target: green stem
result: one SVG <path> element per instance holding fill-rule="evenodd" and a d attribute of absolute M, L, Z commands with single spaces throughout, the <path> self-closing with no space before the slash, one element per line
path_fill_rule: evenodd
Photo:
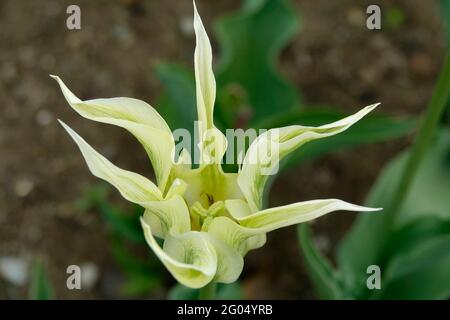
<path fill-rule="evenodd" d="M 445 61 L 431 99 L 427 107 L 414 143 L 412 146 L 407 162 L 389 206 L 385 209 L 388 216 L 386 223 L 391 226 L 404 201 L 417 174 L 420 165 L 433 138 L 433 136 L 439 124 L 439 121 L 443 114 L 449 97 L 450 89 L 450 52 L 446 54 Z"/>
<path fill-rule="evenodd" d="M 199 297 L 198 299 L 201 300 L 212 300 L 215 298 L 216 288 L 216 283 L 214 282 L 210 282 L 209 284 L 202 288 L 200 288 Z"/>

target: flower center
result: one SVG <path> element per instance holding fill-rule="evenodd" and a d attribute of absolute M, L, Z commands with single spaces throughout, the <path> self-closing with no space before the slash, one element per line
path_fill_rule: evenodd
<path fill-rule="evenodd" d="M 198 200 L 190 208 L 191 217 L 193 228 L 199 231 L 207 231 L 207 229 L 212 220 L 222 212 L 225 207 L 223 201 L 218 201 L 211 204 L 206 210 L 203 206 Z M 211 198 L 212 200 L 212 195 Z"/>

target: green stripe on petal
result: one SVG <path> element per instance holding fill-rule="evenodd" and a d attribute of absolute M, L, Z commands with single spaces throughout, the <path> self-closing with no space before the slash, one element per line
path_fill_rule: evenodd
<path fill-rule="evenodd" d="M 61 124 L 73 139 L 76 143 L 81 151 L 88 166 L 93 175 L 108 182 L 118 189 L 118 190 L 124 198 L 131 202 L 138 203 L 150 201 L 161 200 L 162 196 L 160 191 L 155 184 L 146 178 L 136 173 L 121 169 L 113 164 L 103 156 L 94 150 L 87 142 L 68 126 L 60 120 Z"/>
<path fill-rule="evenodd" d="M 266 237 L 265 233 L 259 230 L 242 227 L 239 224 L 227 217 L 223 216 L 213 219 L 208 228 L 208 233 L 232 247 L 243 256 L 250 250 L 262 247 L 266 241 Z"/>
<path fill-rule="evenodd" d="M 242 219 L 252 214 L 252 212 L 249 206 L 246 201 L 239 199 L 231 199 L 225 201 L 225 206 L 228 211 L 232 217 L 238 220 Z"/>
<path fill-rule="evenodd" d="M 274 174 L 278 169 L 279 161 L 297 148 L 310 141 L 334 135 L 346 130 L 380 104 L 375 104 L 364 108 L 358 112 L 352 115 L 333 123 L 317 127 L 308 127 L 296 125 L 269 130 L 260 135 L 250 146 L 244 159 L 241 171 L 239 172 L 238 183 L 252 211 L 255 212 L 261 209 L 265 185 L 269 176 Z"/>
<path fill-rule="evenodd" d="M 143 228 L 145 237 L 149 245 L 161 261 L 178 282 L 190 288 L 200 288 L 208 284 L 214 278 L 217 268 L 217 257 L 215 252 L 205 235 L 199 232 L 188 232 L 181 235 L 173 235 L 169 233 L 166 238 L 162 249 L 154 239 L 150 226 L 141 218 L 141 223 Z"/>
<path fill-rule="evenodd" d="M 152 163 L 157 179 L 160 190 L 164 192 L 167 180 L 171 169 L 173 156 L 174 144 L 173 138 L 170 129 L 162 117 L 148 104 L 142 101 L 136 99 L 123 97 L 104 99 L 98 99 L 83 101 L 76 97 L 67 87 L 58 76 L 52 76 L 58 83 L 67 101 L 72 108 L 83 117 L 91 120 L 114 125 L 124 128 L 134 135 L 144 147 Z"/>
<path fill-rule="evenodd" d="M 236 281 L 242 272 L 244 264 L 243 256 L 236 250 L 232 247 L 226 243 L 220 240 L 211 234 L 207 233 L 206 234 L 214 249 L 215 249 L 218 261 L 218 267 L 214 281 L 224 283 L 231 283 Z"/>
<path fill-rule="evenodd" d="M 166 238 L 169 231 L 173 234 L 179 234 L 187 232 L 191 230 L 190 221 L 190 217 L 188 209 L 183 199 L 180 195 L 174 195 L 173 197 L 167 200 L 142 203 L 139 204 L 146 209 L 143 216 L 143 220 L 150 225 L 154 235 L 160 238 Z"/>
<path fill-rule="evenodd" d="M 212 66 L 212 48 L 207 34 L 194 2 L 194 29 L 196 37 L 196 46 L 194 54 L 194 62 L 196 85 L 197 110 L 199 123 L 198 124 L 199 139 L 200 139 L 199 145 L 202 153 L 200 160 L 202 164 L 209 164 L 214 163 L 219 164 L 227 148 L 227 141 L 223 133 L 214 126 L 213 118 L 214 106 L 216 95 L 216 83 Z"/>

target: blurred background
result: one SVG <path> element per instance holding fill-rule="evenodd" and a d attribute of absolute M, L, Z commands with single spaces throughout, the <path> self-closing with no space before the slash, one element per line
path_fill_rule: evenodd
<path fill-rule="evenodd" d="M 172 62 L 184 70 L 192 71 L 195 41 L 192 26 L 192 4 L 190 0 L 165 1 L 161 0 L 79 0 L 75 2 L 81 9 L 81 30 L 68 30 L 66 8 L 75 1 L 53 0 L 1 0 L 0 8 L 0 299 L 29 298 L 30 286 L 47 287 L 50 295 L 58 299 L 99 298 L 165 298 L 174 281 L 146 247 L 124 239 L 115 230 L 117 214 L 134 218 L 140 209 L 133 208 L 114 191 L 100 185 L 98 180 L 90 174 L 79 151 L 57 122 L 58 117 L 69 124 L 94 147 L 118 166 L 154 178 L 145 152 L 134 138 L 120 128 L 94 123 L 81 118 L 67 105 L 57 85 L 48 75 L 57 73 L 80 99 L 122 96 L 134 97 L 148 102 L 163 114 L 170 114 L 170 105 L 164 97 L 178 79 Z M 297 95 L 298 105 L 324 106 L 344 114 L 352 113 L 369 104 L 382 102 L 379 112 L 398 120 L 416 118 L 425 110 L 445 56 L 446 40 L 439 1 L 292 0 L 282 2 L 288 5 L 287 15 L 274 9 L 248 28 L 264 43 L 279 43 L 267 76 L 282 79 L 288 93 Z M 268 203 L 273 206 L 311 199 L 338 198 L 355 203 L 364 203 L 368 193 L 384 165 L 412 141 L 412 132 L 402 128 L 400 133 L 349 149 L 338 149 L 284 171 L 274 182 Z M 239 298 L 305 299 L 316 298 L 299 249 L 295 226 L 270 233 L 266 246 L 248 254 L 239 286 Z M 229 89 L 220 103 L 223 111 L 230 96 L 235 103 L 245 105 L 233 114 L 232 126 L 251 126 L 251 117 L 259 112 L 252 110 L 252 92 L 243 93 L 228 80 L 241 75 L 223 60 L 232 53 L 233 36 L 225 26 L 241 11 L 243 0 L 197 0 L 198 8 L 212 42 L 216 70 L 222 70 L 218 83 Z M 349 229 L 357 213 L 337 213 L 314 222 L 314 240 L 318 248 L 332 260 L 335 247 Z M 83 274 L 83 290 L 66 289 L 66 267 L 73 264 L 81 266 Z M 382 30 L 367 30 L 365 9 L 371 4 L 378 4 L 382 11 Z M 383 131 L 384 127 L 373 127 L 375 131 Z"/>

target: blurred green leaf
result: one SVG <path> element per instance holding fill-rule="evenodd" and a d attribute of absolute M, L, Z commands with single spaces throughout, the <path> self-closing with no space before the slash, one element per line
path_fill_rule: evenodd
<path fill-rule="evenodd" d="M 406 224 L 393 233 L 389 235 L 386 245 L 381 258 L 381 264 L 385 265 L 390 257 L 400 253 L 404 254 L 415 249 L 420 243 L 434 237 L 450 234 L 450 218 L 445 218 L 437 217 L 431 214 L 422 214 L 424 215 Z"/>
<path fill-rule="evenodd" d="M 385 21 L 388 28 L 393 29 L 397 29 L 403 25 L 405 24 L 406 18 L 405 11 L 400 7 L 389 7 L 387 11 Z"/>
<path fill-rule="evenodd" d="M 384 286 L 380 292 L 376 292 L 375 298 L 390 299 L 447 299 L 450 295 L 450 234 L 443 234 L 445 235 L 436 236 L 421 242 L 417 243 L 414 249 L 405 254 L 396 255 L 389 264 L 387 268 L 386 274 L 383 280 Z"/>
<path fill-rule="evenodd" d="M 181 65 L 166 63 L 160 63 L 155 69 L 155 73 L 165 88 L 165 92 L 158 103 L 158 111 L 167 122 L 172 130 L 180 128 L 184 128 L 193 133 L 194 123 L 197 119 L 195 92 L 195 80 L 193 72 L 189 69 Z"/>
<path fill-rule="evenodd" d="M 442 9 L 441 11 L 445 28 L 446 41 L 447 47 L 450 47 L 450 1 L 448 0 L 440 0 Z M 448 102 L 447 100 L 447 107 L 445 113 L 444 119 L 448 124 L 450 121 L 450 98 Z"/>
<path fill-rule="evenodd" d="M 295 88 L 278 73 L 276 65 L 280 52 L 293 37 L 299 28 L 299 20 L 289 2 L 285 0 L 246 0 L 242 9 L 236 13 L 220 19 L 217 25 L 218 40 L 222 50 L 222 59 L 217 77 L 218 85 L 221 90 L 236 90 L 237 86 L 244 90 L 250 104 L 254 120 L 259 120 L 266 116 L 284 112 L 300 106 L 298 94 Z M 224 113 L 228 112 L 229 105 L 224 104 L 219 101 L 218 108 Z M 235 127 L 234 122 L 228 126 Z"/>
<path fill-rule="evenodd" d="M 218 284 L 215 299 L 224 300 L 240 300 L 245 299 L 245 296 L 242 287 L 239 282 L 235 282 L 230 284 Z M 179 284 L 176 284 L 169 290 L 168 295 L 168 299 L 173 300 L 197 300 L 199 296 L 199 290 L 186 287 Z"/>
<path fill-rule="evenodd" d="M 425 216 L 443 219 L 450 219 L 450 197 L 447 196 L 450 189 L 450 131 L 442 129 L 433 146 L 428 149 L 427 154 L 420 167 L 411 189 L 400 210 L 396 215 L 397 219 L 394 223 L 392 230 L 396 231 L 415 220 Z M 382 212 L 380 213 L 360 215 L 351 230 L 338 248 L 338 260 L 343 279 L 346 287 L 351 289 L 355 296 L 364 296 L 368 294 L 365 284 L 367 266 L 382 263 L 383 255 L 388 239 L 392 236 L 388 233 L 385 222 L 386 214 Z M 369 195 L 366 205 L 374 207 L 383 207 L 390 203 L 393 192 L 397 185 L 408 156 L 407 151 L 391 161 L 378 178 Z"/>
<path fill-rule="evenodd" d="M 140 257 L 133 253 L 129 246 L 124 242 L 120 235 L 113 234 L 110 241 L 112 254 L 119 265 L 126 273 L 130 275 L 145 274 L 150 274 L 154 273 L 160 276 L 161 274 L 161 269 L 158 262 L 156 258 L 153 254 L 149 256 L 144 259 Z"/>
<path fill-rule="evenodd" d="M 169 290 L 168 295 L 168 299 L 171 300 L 194 300 L 198 299 L 199 294 L 199 290 L 186 287 L 180 284 L 176 284 Z"/>
<path fill-rule="evenodd" d="M 219 284 L 218 287 L 218 294 L 217 299 L 228 300 L 241 300 L 245 299 L 245 295 L 242 287 L 240 283 L 238 282 L 233 282 L 235 283 L 227 284 Z"/>
<path fill-rule="evenodd" d="M 152 275 L 148 274 L 140 274 L 136 275 L 131 273 L 127 278 L 125 283 L 121 286 L 120 291 L 121 294 L 128 297 L 138 297 L 146 295 L 155 290 L 161 287 L 162 281 L 159 276 Z"/>
<path fill-rule="evenodd" d="M 99 183 L 88 187 L 84 189 L 82 194 L 80 198 L 76 200 L 75 206 L 79 211 L 84 212 L 94 208 L 97 205 L 98 199 L 106 199 L 108 195 L 110 189 L 109 185 L 103 183 Z"/>
<path fill-rule="evenodd" d="M 38 259 L 33 261 L 32 266 L 30 284 L 29 289 L 29 299 L 34 300 L 50 300 L 55 298 L 54 291 L 51 283 L 42 261 Z"/>
<path fill-rule="evenodd" d="M 104 219 L 109 225 L 111 230 L 110 241 L 110 249 L 114 259 L 120 268 L 127 276 L 125 282 L 120 289 L 121 294 L 130 297 L 135 297 L 142 296 L 151 292 L 162 285 L 163 279 L 162 267 L 152 252 L 148 249 L 148 257 L 142 258 L 134 252 L 129 244 L 134 244 L 141 245 L 147 249 L 146 242 L 139 221 L 139 217 L 142 216 L 144 209 L 137 205 L 132 205 L 127 213 L 109 202 L 108 197 L 110 187 L 104 184 L 100 184 L 86 189 L 83 195 L 78 202 L 79 209 L 86 210 L 91 210 L 98 209 Z"/>
<path fill-rule="evenodd" d="M 78 200 L 77 205 L 78 208 L 83 211 L 98 209 L 103 218 L 111 227 L 112 231 L 133 242 L 145 244 L 145 240 L 139 220 L 139 218 L 143 213 L 144 209 L 137 205 L 134 205 L 133 210 L 127 213 L 109 202 L 108 196 L 110 188 L 107 184 L 99 184 L 88 188 L 84 192 L 83 196 Z"/>
<path fill-rule="evenodd" d="M 149 254 L 146 258 L 142 258 L 135 254 L 126 243 L 124 243 L 123 238 L 118 234 L 113 234 L 110 241 L 112 255 L 121 269 L 127 276 L 125 283 L 121 286 L 121 293 L 124 295 L 133 297 L 147 294 L 158 288 L 162 285 L 164 277 L 163 271 L 159 261 L 153 253 L 148 250 Z"/>
<path fill-rule="evenodd" d="M 103 217 L 109 224 L 114 232 L 116 232 L 125 238 L 133 242 L 138 243 L 145 244 L 145 240 L 142 229 L 139 222 L 139 217 L 143 214 L 143 209 L 134 211 L 134 215 L 128 215 L 126 214 L 116 207 L 105 201 L 98 202 L 98 206 Z"/>
<path fill-rule="evenodd" d="M 303 254 L 305 265 L 318 297 L 322 299 L 341 299 L 345 298 L 344 292 L 342 291 L 341 286 L 336 273 L 326 257 L 321 254 L 316 248 L 312 241 L 310 227 L 305 223 L 298 225 L 298 238 L 301 250 Z"/>

